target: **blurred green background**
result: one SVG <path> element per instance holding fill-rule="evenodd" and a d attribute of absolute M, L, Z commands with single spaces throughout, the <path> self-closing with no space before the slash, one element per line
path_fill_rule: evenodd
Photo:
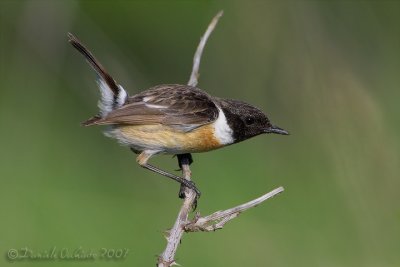
<path fill-rule="evenodd" d="M 153 266 L 166 243 L 162 233 L 173 224 L 181 202 L 177 197 L 179 185 L 139 167 L 130 151 L 102 135 L 101 127 L 83 128 L 78 123 L 97 113 L 98 93 L 93 72 L 82 58 L 67 42 L 66 32 L 72 31 L 90 48 L 118 82 L 132 94 L 161 83 L 187 83 L 191 69 L 192 57 L 200 37 L 213 16 L 222 8 L 225 13 L 207 45 L 202 62 L 199 87 L 214 95 L 244 100 L 262 108 L 276 124 L 290 131 L 290 136 L 260 136 L 234 146 L 204 154 L 195 154 L 192 169 L 195 181 L 203 193 L 198 209 L 203 215 L 245 202 L 282 185 L 287 191 L 242 215 L 219 232 L 186 234 L 175 258 L 184 266 L 314 266 L 389 267 L 400 266 L 399 148 L 400 82 L 400 2 L 396 1 L 70 1 L 1 1 L 0 5 L 0 211 L 0 238 L 1 266 Z M 130 253 L 124 260 L 66 261 L 7 261 L 8 249 L 28 247 L 36 252 L 57 248 L 93 250 L 128 248 Z M 169 156 L 159 156 L 152 162 L 170 171 L 177 168 L 176 159 Z"/>

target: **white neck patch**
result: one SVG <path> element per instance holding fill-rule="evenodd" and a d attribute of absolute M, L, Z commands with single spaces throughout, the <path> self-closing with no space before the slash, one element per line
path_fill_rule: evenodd
<path fill-rule="evenodd" d="M 219 112 L 218 119 L 215 121 L 214 126 L 214 135 L 220 143 L 224 145 L 231 144 L 234 142 L 233 133 L 233 131 L 229 126 L 226 119 L 224 112 L 218 107 Z"/>

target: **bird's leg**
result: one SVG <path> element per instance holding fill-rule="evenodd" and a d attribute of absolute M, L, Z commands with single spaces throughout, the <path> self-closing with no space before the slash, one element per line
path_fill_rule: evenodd
<path fill-rule="evenodd" d="M 188 163 L 190 166 L 193 162 L 193 159 L 191 154 L 189 153 L 185 153 L 187 154 L 180 154 L 176 155 L 178 159 L 178 162 L 180 170 L 182 169 L 182 164 L 181 162 L 183 158 L 185 158 L 189 161 Z"/>
<path fill-rule="evenodd" d="M 178 159 L 178 163 L 181 170 L 182 168 L 182 161 L 184 157 L 187 161 L 188 159 L 188 163 L 190 166 L 193 162 L 193 159 L 191 154 L 187 153 L 188 154 L 179 154 L 177 155 Z M 185 188 L 186 188 L 182 183 L 180 186 L 179 194 L 179 198 L 184 199 L 185 197 Z"/>
<path fill-rule="evenodd" d="M 183 158 L 184 158 L 189 161 L 188 163 L 190 166 L 193 162 L 193 159 L 191 154 L 190 153 L 187 153 L 183 154 L 179 154 L 173 155 L 173 157 L 177 157 L 178 159 L 178 163 L 179 169 L 175 170 L 178 171 L 182 171 L 182 164 L 181 162 Z"/>
<path fill-rule="evenodd" d="M 149 159 L 155 153 L 151 153 L 144 151 L 137 156 L 137 161 L 140 166 L 147 169 L 164 176 L 174 180 L 178 182 L 182 185 L 187 187 L 195 191 L 197 198 L 200 197 L 201 193 L 196 187 L 194 182 L 187 180 L 183 178 L 167 172 L 147 163 Z"/>

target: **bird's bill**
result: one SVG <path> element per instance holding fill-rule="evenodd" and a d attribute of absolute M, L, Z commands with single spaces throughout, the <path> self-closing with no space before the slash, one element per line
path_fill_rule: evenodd
<path fill-rule="evenodd" d="M 265 133 L 271 133 L 285 135 L 290 135 L 288 134 L 290 133 L 285 130 L 276 126 L 273 125 L 269 127 L 265 130 Z"/>

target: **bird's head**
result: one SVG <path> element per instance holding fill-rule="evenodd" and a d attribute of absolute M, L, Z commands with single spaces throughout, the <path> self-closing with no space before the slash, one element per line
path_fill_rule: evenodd
<path fill-rule="evenodd" d="M 259 109 L 251 105 L 241 101 L 235 100 L 220 99 L 219 103 L 223 112 L 224 112 L 227 122 L 233 132 L 234 143 L 240 142 L 255 136 L 266 133 L 271 133 L 285 135 L 290 134 L 286 131 L 272 124 L 266 115 Z"/>

